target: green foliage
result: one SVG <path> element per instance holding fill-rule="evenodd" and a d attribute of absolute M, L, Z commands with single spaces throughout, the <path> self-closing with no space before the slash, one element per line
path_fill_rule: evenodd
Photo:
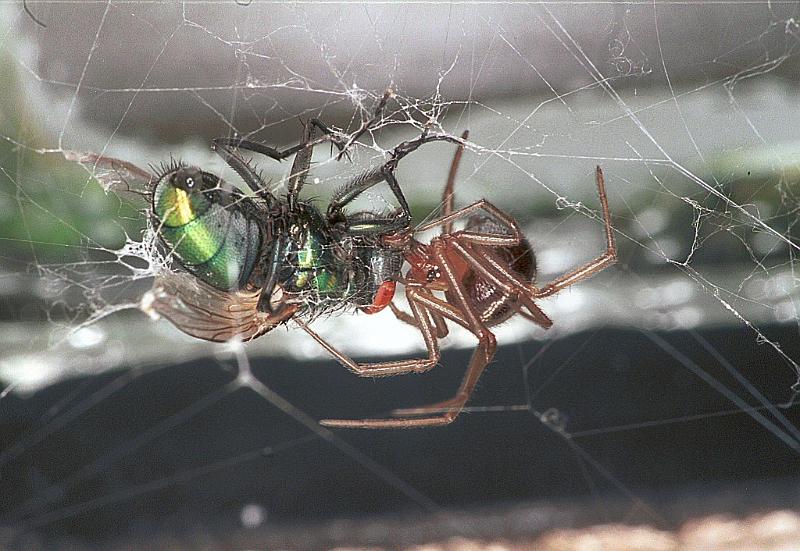
<path fill-rule="evenodd" d="M 126 231 L 134 237 L 144 224 L 133 206 L 123 204 L 113 195 L 108 196 L 81 166 L 65 161 L 59 153 L 39 153 L 38 149 L 53 146 L 35 121 L 43 118 L 32 114 L 25 100 L 26 94 L 16 72 L 16 66 L 7 58 L 0 57 L 0 89 L 5 91 L 0 98 L 0 203 L 0 266 L 32 262 L 43 263 L 74 261 L 86 255 L 86 248 L 119 248 L 125 241 Z"/>

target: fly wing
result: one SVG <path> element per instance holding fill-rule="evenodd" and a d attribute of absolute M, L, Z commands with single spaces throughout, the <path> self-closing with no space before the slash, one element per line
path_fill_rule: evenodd
<path fill-rule="evenodd" d="M 151 300 L 145 309 L 150 309 L 169 320 L 180 330 L 196 338 L 216 342 L 226 342 L 233 339 L 248 341 L 258 337 L 291 318 L 297 310 L 297 305 L 288 306 L 273 315 L 258 310 L 258 306 L 261 290 L 228 292 L 219 290 L 188 274 L 181 272 L 168 272 L 157 277 L 151 292 Z"/>
<path fill-rule="evenodd" d="M 129 162 L 91 152 L 81 152 L 66 150 L 62 153 L 68 161 L 76 162 L 83 166 L 102 186 L 106 190 L 122 196 L 132 196 L 148 200 L 156 176 L 145 170 L 140 168 Z"/>

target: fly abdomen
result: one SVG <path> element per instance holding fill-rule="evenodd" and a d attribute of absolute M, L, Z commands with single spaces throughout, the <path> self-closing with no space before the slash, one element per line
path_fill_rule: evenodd
<path fill-rule="evenodd" d="M 181 263 L 188 272 L 221 290 L 241 289 L 252 273 L 258 255 L 261 241 L 261 230 L 257 222 L 248 218 L 241 206 L 245 198 L 239 197 L 232 201 L 227 192 L 217 189 L 210 192 L 205 188 L 210 184 L 216 185 L 220 182 L 217 178 L 197 169 L 181 167 L 163 177 L 155 187 L 153 200 L 153 213 L 158 220 L 159 234 L 173 256 Z M 210 177 L 212 182 L 205 182 Z"/>

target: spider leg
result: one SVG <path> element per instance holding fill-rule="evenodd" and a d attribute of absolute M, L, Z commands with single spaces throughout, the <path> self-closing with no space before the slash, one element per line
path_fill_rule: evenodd
<path fill-rule="evenodd" d="M 413 290 L 409 295 L 409 301 L 414 317 L 417 322 L 428 352 L 428 357 L 376 363 L 358 363 L 336 349 L 302 321 L 298 319 L 294 320 L 299 326 L 349 370 L 360 376 L 376 377 L 397 375 L 415 372 L 418 373 L 427 371 L 436 366 L 440 357 L 438 343 L 432 330 L 431 323 L 423 306 L 413 299 L 414 295 Z"/>
<path fill-rule="evenodd" d="M 485 199 L 481 199 L 448 215 L 443 216 L 416 228 L 416 231 L 421 232 L 443 225 L 477 211 L 482 210 L 498 222 L 507 230 L 509 234 L 463 231 L 459 231 L 450 235 L 462 236 L 467 239 L 472 238 L 478 238 L 483 243 L 495 246 L 513 246 L 519 244 L 523 238 L 522 233 L 513 218 L 496 207 Z"/>
<path fill-rule="evenodd" d="M 517 278 L 516 274 L 503 270 L 500 275 L 508 281 L 512 281 L 514 286 L 505 282 L 494 273 L 495 265 L 504 266 L 489 248 L 480 249 L 480 253 L 487 256 L 491 256 L 495 262 L 489 263 L 479 256 L 473 255 L 471 250 L 459 243 L 457 238 L 453 238 L 450 242 L 450 246 L 459 252 L 465 261 L 509 296 L 515 298 L 509 304 L 515 311 L 531 321 L 547 329 L 552 325 L 552 321 L 525 295 L 531 291 L 524 281 Z M 420 407 L 398 409 L 393 411 L 391 415 L 404 416 L 428 416 L 434 413 L 439 413 L 451 411 L 455 408 L 461 408 L 466 402 L 463 394 L 459 393 L 455 397 L 441 402 Z M 462 387 L 467 393 L 467 399 L 480 375 L 477 370 L 472 372 L 468 371 Z M 522 309 L 524 305 L 528 312 Z"/>
<path fill-rule="evenodd" d="M 453 213 L 454 205 L 454 190 L 455 180 L 463 153 L 464 147 L 463 143 L 458 145 L 451 164 L 446 185 L 443 191 L 442 200 L 443 206 L 442 215 L 445 219 Z M 449 234 L 453 232 L 452 220 L 442 223 L 442 234 Z M 469 131 L 465 130 L 460 137 L 464 142 L 469 138 Z"/>
<path fill-rule="evenodd" d="M 338 420 L 328 419 L 320 421 L 321 425 L 344 428 L 366 428 L 370 429 L 389 428 L 414 428 L 444 425 L 450 423 L 453 410 L 457 408 L 454 419 L 466 399 L 459 405 L 461 399 L 458 395 L 453 398 L 427 406 L 416 408 L 394 410 L 391 414 L 412 415 L 429 415 L 433 413 L 443 414 L 433 417 L 373 419 L 342 419 Z M 458 310 L 448 303 L 436 298 L 431 294 L 424 295 L 420 294 L 415 299 L 432 310 L 468 328 L 468 322 Z M 479 352 L 477 349 L 470 364 L 471 366 Z"/>
<path fill-rule="evenodd" d="M 444 308 L 438 308 L 439 312 L 446 316 L 455 310 L 454 321 L 465 325 L 479 340 L 461 384 L 455 396 L 443 402 L 410 410 L 413 414 L 421 416 L 384 419 L 338 420 L 325 420 L 322 424 L 329 426 L 351 428 L 409 428 L 435 426 L 449 424 L 456 418 L 471 395 L 483 371 L 496 353 L 496 338 L 481 321 L 469 302 L 467 291 L 459 280 L 443 251 L 443 242 L 438 242 L 434 250 L 436 260 L 452 287 L 453 294 L 459 304 L 458 309 L 446 303 Z M 414 302 L 429 303 L 430 297 L 415 296 Z M 443 403 L 447 410 L 441 413 Z"/>
<path fill-rule="evenodd" d="M 430 315 L 435 326 L 435 334 L 438 340 L 446 337 L 449 333 L 449 331 L 442 315 L 429 307 L 428 312 Z M 415 318 L 410 314 L 402 310 L 392 302 L 389 307 L 397 319 L 402 322 L 406 323 L 415 327 L 419 327 L 419 326 Z M 432 297 L 431 292 L 423 288 L 420 289 L 420 294 Z"/>
<path fill-rule="evenodd" d="M 508 304 L 524 317 L 546 329 L 552 326 L 552 322 L 548 317 L 534 302 L 535 292 L 529 283 L 507 268 L 504 262 L 487 246 L 477 246 L 473 252 L 473 248 L 460 243 L 461 236 L 449 238 L 449 242 L 451 247 L 460 253 L 461 257 L 473 268 L 498 288 L 508 297 L 514 299 Z M 473 244 L 478 238 L 472 238 Z M 523 305 L 527 312 L 521 309 Z"/>
<path fill-rule="evenodd" d="M 599 196 L 603 214 L 604 227 L 607 246 L 606 251 L 593 260 L 559 277 L 540 289 L 535 289 L 534 296 L 540 298 L 552 295 L 567 287 L 586 279 L 612 265 L 617 262 L 617 249 L 605 187 L 604 178 L 601 168 L 596 166 L 596 178 Z"/>
<path fill-rule="evenodd" d="M 404 311 L 397 306 L 393 302 L 389 304 L 389 308 L 398 320 L 414 327 L 419 328 L 419 325 L 415 318 L 410 314 Z"/>

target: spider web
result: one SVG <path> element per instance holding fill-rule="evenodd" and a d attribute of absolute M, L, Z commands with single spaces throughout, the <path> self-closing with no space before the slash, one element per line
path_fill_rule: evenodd
<path fill-rule="evenodd" d="M 794 2 L 543 2 L 519 4 L 181 2 L 29 2 L 47 28 L 38 27 L 15 2 L 0 6 L 4 98 L 0 99 L 0 242 L 0 300 L 5 312 L 0 365 L 4 427 L 0 463 L 10 499 L 2 521 L 10 545 L 69 536 L 92 539 L 81 522 L 115 508 L 131 516 L 125 533 L 136 534 L 137 523 L 175 524 L 192 511 L 172 501 L 225 487 L 229 507 L 206 512 L 217 526 L 235 509 L 244 527 L 262 526 L 266 519 L 305 519 L 277 486 L 317 482 L 305 495 L 339 496 L 347 504 L 318 512 L 322 519 L 359 511 L 372 488 L 383 498 L 377 510 L 433 513 L 449 520 L 448 533 L 471 536 L 474 528 L 449 511 L 452 504 L 474 504 L 478 492 L 447 500 L 435 480 L 469 476 L 444 462 L 474 446 L 441 450 L 431 435 L 509 447 L 531 462 L 497 460 L 503 489 L 524 475 L 542 478 L 516 493 L 484 489 L 487 501 L 588 494 L 617 500 L 619 517 L 662 524 L 673 519 L 643 488 L 703 480 L 701 467 L 684 477 L 631 468 L 643 447 L 682 449 L 676 461 L 702 462 L 713 448 L 713 479 L 734 471 L 723 459 L 742 450 L 729 440 L 749 438 L 767 447 L 752 477 L 790 476 L 800 445 L 793 399 L 798 375 L 796 241 L 798 163 L 797 142 L 798 3 Z M 144 167 L 178 157 L 241 185 L 208 147 L 214 136 L 239 136 L 277 146 L 297 143 L 301 120 L 317 116 L 351 138 L 389 87 L 393 92 L 382 119 L 354 142 L 346 162 L 317 147 L 306 195 L 324 200 L 363 169 L 379 165 L 393 146 L 428 129 L 457 136 L 471 130 L 456 186 L 456 206 L 484 197 L 519 219 L 536 252 L 539 282 L 545 282 L 603 251 L 602 225 L 593 179 L 596 164 L 604 169 L 620 252 L 620 264 L 541 303 L 556 325 L 546 332 L 518 319 L 496 329 L 502 349 L 457 425 L 432 432 L 340 432 L 319 427 L 315 418 L 384 415 L 394 407 L 422 404 L 449 396 L 462 373 L 475 338 L 457 329 L 443 343 L 443 365 L 423 377 L 363 381 L 334 366 L 317 346 L 290 324 L 244 346 L 202 343 L 141 312 L 154 275 L 166 268 L 134 198 L 101 188 L 86 169 L 64 159 L 72 151 L 92 151 Z M 385 312 L 377 316 L 343 315 L 314 321 L 314 328 L 348 355 L 374 358 L 421 353 L 420 335 Z M 428 144 L 401 162 L 396 174 L 419 221 L 436 217 L 454 146 Z M 284 190 L 289 163 L 257 162 L 274 192 Z M 259 472 L 259 487 L 247 488 L 232 472 Z M 367 197 L 371 209 L 392 208 L 387 194 Z M 136 401 L 152 392 L 154 413 L 142 414 Z M 163 523 L 152 518 L 149 508 L 172 515 Z M 202 447 L 222 431 L 231 439 Z M 548 469 L 563 477 L 547 486 Z M 337 476 L 320 481 L 313 471 Z"/>

